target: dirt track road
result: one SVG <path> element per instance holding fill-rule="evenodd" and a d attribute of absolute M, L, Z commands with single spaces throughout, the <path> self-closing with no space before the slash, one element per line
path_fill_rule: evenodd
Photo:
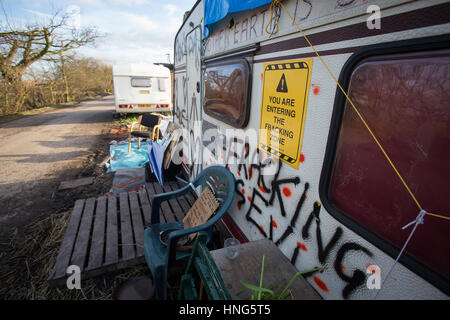
<path fill-rule="evenodd" d="M 58 210 L 58 204 L 55 204 L 55 195 L 60 182 L 64 180 L 69 180 L 77 177 L 86 159 L 95 149 L 96 145 L 112 120 L 114 98 L 110 96 L 101 99 L 83 102 L 73 107 L 68 107 L 49 112 L 31 116 L 8 122 L 0 125 L 0 238 L 4 239 L 15 227 L 19 227 L 29 223 L 35 218 L 43 214 L 48 214 L 50 209 Z"/>

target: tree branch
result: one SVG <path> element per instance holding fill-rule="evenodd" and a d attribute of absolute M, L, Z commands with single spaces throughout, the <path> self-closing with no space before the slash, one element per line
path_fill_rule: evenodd
<path fill-rule="evenodd" d="M 4 78 L 8 80 L 13 75 L 21 78 L 25 71 L 30 65 L 44 57 L 53 56 L 57 56 L 71 50 L 76 49 L 94 42 L 99 36 L 94 28 L 87 28 L 80 30 L 68 26 L 67 16 L 56 12 L 49 21 L 44 25 L 36 25 L 14 30 L 11 25 L 5 26 L 0 26 L 0 70 Z"/>

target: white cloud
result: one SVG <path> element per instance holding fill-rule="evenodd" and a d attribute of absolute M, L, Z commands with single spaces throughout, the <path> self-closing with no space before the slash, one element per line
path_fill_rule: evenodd
<path fill-rule="evenodd" d="M 106 63 L 147 62 L 167 62 L 167 56 L 169 52 L 172 62 L 175 35 L 181 25 L 185 7 L 189 9 L 196 0 L 186 0 L 175 2 L 175 0 L 164 1 L 134 0 L 58 0 L 56 6 L 61 10 L 65 10 L 74 3 L 80 6 L 80 21 L 81 27 L 96 26 L 98 31 L 106 36 L 97 39 L 95 47 L 84 47 L 77 50 L 81 55 L 94 57 Z M 33 5 L 57 0 L 47 0 L 37 1 L 33 0 L 25 9 L 38 9 Z M 39 13 L 50 12 L 48 4 L 46 8 L 38 8 Z"/>
<path fill-rule="evenodd" d="M 140 5 L 148 4 L 150 3 L 149 0 L 108 0 L 114 4 L 119 5 L 125 5 L 129 6 Z"/>
<path fill-rule="evenodd" d="M 45 13 L 35 10 L 28 9 L 24 9 L 24 11 L 25 11 L 32 14 L 37 16 L 46 17 L 50 18 L 54 16 L 53 15 Z"/>
<path fill-rule="evenodd" d="M 152 32 L 163 29 L 158 23 L 150 19 L 146 16 L 145 15 L 141 15 L 125 12 L 119 14 L 121 17 L 122 22 L 124 23 L 131 28 L 131 30 L 135 29 L 136 32 Z"/>
<path fill-rule="evenodd" d="M 167 62 L 166 54 L 169 53 L 173 61 L 173 50 L 175 34 L 181 25 L 182 18 L 174 17 L 168 17 L 163 22 L 152 19 L 148 15 L 108 10 L 100 12 L 82 15 L 82 25 L 99 25 L 99 32 L 107 32 L 106 37 L 98 39 L 96 48 L 83 48 L 78 51 L 84 55 L 94 57 L 110 63 L 137 62 Z"/>
<path fill-rule="evenodd" d="M 80 4 L 82 4 L 96 7 L 100 7 L 105 6 L 105 2 L 104 4 L 103 0 L 78 0 L 77 2 Z M 71 3 L 74 1 L 66 0 L 67 1 Z"/>
<path fill-rule="evenodd" d="M 180 9 L 176 6 L 171 4 L 167 4 L 163 7 L 165 8 L 163 9 L 167 11 L 169 16 L 171 16 L 176 13 Z"/>
<path fill-rule="evenodd" d="M 128 43 L 123 43 L 111 42 L 104 45 L 99 46 L 95 48 L 86 48 L 80 49 L 80 53 L 86 56 L 90 56 L 102 60 L 103 62 L 112 64 L 117 63 L 127 63 L 129 62 L 140 63 L 167 62 L 166 54 L 169 53 L 173 61 L 173 47 L 160 45 L 154 43 L 150 43 L 132 46 L 128 45 Z"/>

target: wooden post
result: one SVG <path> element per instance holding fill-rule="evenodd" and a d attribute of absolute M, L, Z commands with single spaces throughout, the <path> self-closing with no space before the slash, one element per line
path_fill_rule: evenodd
<path fill-rule="evenodd" d="M 131 127 L 129 130 L 129 136 L 128 149 L 128 153 L 130 153 L 131 145 Z"/>

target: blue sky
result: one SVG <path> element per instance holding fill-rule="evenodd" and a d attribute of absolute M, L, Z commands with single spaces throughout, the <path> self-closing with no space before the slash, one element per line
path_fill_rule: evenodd
<path fill-rule="evenodd" d="M 98 39 L 95 47 L 87 47 L 78 49 L 81 54 L 99 59 L 107 63 L 148 62 L 167 62 L 167 54 L 170 53 L 171 62 L 173 62 L 173 47 L 175 34 L 181 25 L 184 12 L 190 10 L 195 3 L 195 0 L 90 0 L 0 0 L 2 6 L 10 21 L 16 25 L 37 21 L 42 21 L 46 19 L 57 10 L 62 11 L 80 12 L 79 16 L 74 14 L 74 23 L 81 26 L 95 26 L 99 32 L 105 36 Z M 0 16 L 3 21 L 3 11 Z"/>

